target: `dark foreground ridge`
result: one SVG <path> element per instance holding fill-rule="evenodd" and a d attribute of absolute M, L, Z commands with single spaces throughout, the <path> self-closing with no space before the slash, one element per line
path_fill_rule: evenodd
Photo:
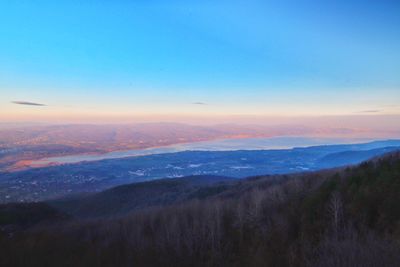
<path fill-rule="evenodd" d="M 395 152 L 363 163 L 358 166 L 300 174 L 264 176 L 232 181 L 223 177 L 215 183 L 201 183 L 201 177 L 184 179 L 153 181 L 153 187 L 146 183 L 119 187 L 94 195 L 47 204 L 40 203 L 26 214 L 26 205 L 7 204 L 0 207 L 0 266 L 322 266 L 326 267 L 381 266 L 400 266 L 400 152 Z M 96 208 L 94 213 L 83 219 L 85 211 L 90 213 L 91 204 Z M 115 209 L 115 217 L 110 217 Z"/>

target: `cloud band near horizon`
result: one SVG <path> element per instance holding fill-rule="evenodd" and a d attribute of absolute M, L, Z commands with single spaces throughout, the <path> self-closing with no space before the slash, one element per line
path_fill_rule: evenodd
<path fill-rule="evenodd" d="M 24 101 L 12 101 L 13 104 L 21 105 L 36 106 L 46 106 L 45 104 L 32 102 Z"/>

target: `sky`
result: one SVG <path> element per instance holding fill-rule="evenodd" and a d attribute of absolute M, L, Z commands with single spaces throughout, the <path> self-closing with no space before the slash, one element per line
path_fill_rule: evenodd
<path fill-rule="evenodd" d="M 384 0 L 376 1 L 345 0 L 329 1 L 308 0 L 254 1 L 106 1 L 102 0 L 14 1 L 1 0 L 0 5 L 0 121 L 127 121 L 142 118 L 154 120 L 174 120 L 195 118 L 199 121 L 241 117 L 242 121 L 264 118 L 331 116 L 353 118 L 356 122 L 360 116 L 369 116 L 373 124 L 379 127 L 380 117 L 400 119 L 400 2 Z"/>

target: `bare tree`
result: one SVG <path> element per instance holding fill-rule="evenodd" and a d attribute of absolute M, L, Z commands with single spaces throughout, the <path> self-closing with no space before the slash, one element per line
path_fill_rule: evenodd
<path fill-rule="evenodd" d="M 332 225 L 333 235 L 337 238 L 340 231 L 341 226 L 343 218 L 343 204 L 341 196 L 339 192 L 333 192 L 331 196 L 328 205 L 328 213 L 330 217 Z"/>

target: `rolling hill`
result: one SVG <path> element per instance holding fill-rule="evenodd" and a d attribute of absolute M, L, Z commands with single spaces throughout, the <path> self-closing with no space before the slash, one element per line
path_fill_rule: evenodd
<path fill-rule="evenodd" d="M 164 179 L 119 186 L 106 190 L 102 192 L 81 197 L 70 198 L 47 202 L 52 206 L 63 212 L 82 218 L 92 217 L 99 217 L 125 215 L 136 210 L 149 207 L 167 205 L 182 202 L 193 198 L 206 197 L 205 192 L 209 191 L 215 195 L 229 186 L 234 178 L 215 176 L 191 176 L 189 177 Z"/>

